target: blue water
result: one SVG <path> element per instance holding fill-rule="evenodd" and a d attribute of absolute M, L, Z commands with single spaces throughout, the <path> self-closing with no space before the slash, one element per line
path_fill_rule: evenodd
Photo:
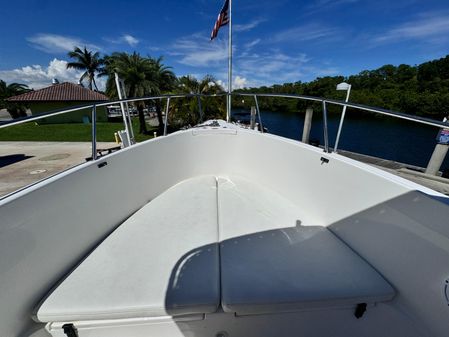
<path fill-rule="evenodd" d="M 372 115 L 359 115 L 355 112 L 347 112 L 339 144 L 340 149 L 346 150 L 401 162 L 422 167 L 426 167 L 436 144 L 437 128 L 394 118 L 382 118 Z M 263 125 L 267 128 L 270 133 L 297 140 L 301 140 L 304 121 L 304 113 L 282 113 L 266 111 L 261 112 Z M 324 144 L 323 131 L 322 113 L 316 112 L 313 117 L 313 122 L 310 136 L 311 140 L 319 140 L 320 144 Z M 329 115 L 328 121 L 330 146 L 333 147 L 341 115 Z M 449 169 L 449 154 L 442 166 L 442 169 Z"/>

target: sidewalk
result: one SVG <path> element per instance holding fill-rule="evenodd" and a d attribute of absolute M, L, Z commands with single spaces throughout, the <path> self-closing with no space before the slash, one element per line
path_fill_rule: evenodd
<path fill-rule="evenodd" d="M 91 156 L 91 142 L 0 142 L 0 197 L 25 186 L 62 171 L 69 168 L 85 162 L 85 159 Z M 118 145 L 115 143 L 97 143 L 97 148 L 108 148 Z"/>

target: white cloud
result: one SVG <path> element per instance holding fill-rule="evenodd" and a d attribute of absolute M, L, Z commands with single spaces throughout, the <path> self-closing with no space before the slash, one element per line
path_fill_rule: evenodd
<path fill-rule="evenodd" d="M 256 19 L 258 20 L 254 20 L 246 24 L 237 24 L 233 26 L 233 30 L 236 32 L 242 32 L 251 30 L 258 26 L 261 23 L 265 21 L 266 20 L 260 19 Z"/>
<path fill-rule="evenodd" d="M 334 6 L 342 4 L 358 2 L 360 0 L 316 0 L 314 4 L 316 6 Z"/>
<path fill-rule="evenodd" d="M 66 69 L 67 61 L 61 60 L 54 58 L 46 67 L 39 65 L 32 65 L 10 70 L 0 70 L 0 78 L 9 83 L 15 82 L 25 84 L 34 89 L 39 89 L 51 85 L 53 78 L 57 78 L 60 82 L 70 82 L 77 83 L 82 73 L 83 72 L 72 69 Z M 104 88 L 105 84 L 105 79 L 102 78 L 96 81 L 101 91 Z"/>
<path fill-rule="evenodd" d="M 281 31 L 277 33 L 271 38 L 271 42 L 275 42 L 277 43 L 281 42 L 304 41 L 309 41 L 326 39 L 338 37 L 339 33 L 338 29 L 329 27 L 314 23 L 295 27 Z"/>
<path fill-rule="evenodd" d="M 257 39 L 256 39 L 246 44 L 245 43 L 245 48 L 248 49 L 250 49 L 254 47 L 260 43 L 261 41 L 261 39 L 259 38 Z"/>
<path fill-rule="evenodd" d="M 290 54 L 277 49 L 266 50 L 262 53 L 252 52 L 251 48 L 263 42 L 260 38 L 243 45 L 242 52 L 234 45 L 233 82 L 233 88 L 252 87 L 277 83 L 311 80 L 318 76 L 337 75 L 339 70 L 329 65 L 320 64 L 315 61 L 312 65 L 309 58 L 303 53 Z M 202 35 L 196 34 L 192 36 L 180 38 L 172 45 L 168 54 L 180 63 L 194 68 L 199 75 L 203 69 L 216 77 L 220 85 L 227 87 L 227 62 L 228 52 L 226 40 L 217 39 L 211 42 Z M 327 35 L 327 32 L 315 33 L 313 37 Z"/>
<path fill-rule="evenodd" d="M 338 69 L 330 66 L 311 64 L 311 59 L 304 54 L 289 55 L 277 50 L 272 50 L 262 54 L 252 53 L 236 59 L 234 73 L 239 75 L 234 80 L 236 85 L 247 87 L 255 87 L 265 85 L 271 85 L 277 83 L 294 82 L 300 80 L 311 80 L 319 76 L 325 76 L 338 74 Z M 239 76 L 239 81 L 236 80 Z"/>
<path fill-rule="evenodd" d="M 360 1 L 358 0 L 317 0 L 309 7 L 312 8 L 326 8 L 333 7 L 341 5 L 351 3 L 355 3 Z"/>
<path fill-rule="evenodd" d="M 147 48 L 151 51 L 156 52 L 164 50 L 160 47 L 154 46 L 150 46 Z"/>
<path fill-rule="evenodd" d="M 237 76 L 233 79 L 233 85 L 234 89 L 239 89 L 247 87 L 248 83 L 247 79 L 243 77 Z"/>
<path fill-rule="evenodd" d="M 255 54 L 249 55 L 237 61 L 238 67 L 241 73 L 245 76 L 257 76 L 261 78 L 266 78 L 274 81 L 285 73 L 297 72 L 301 67 L 309 61 L 305 54 L 300 54 L 296 56 L 289 56 L 281 52 L 274 51 L 264 54 Z"/>
<path fill-rule="evenodd" d="M 359 0 L 315 0 L 309 5 L 305 7 L 306 11 L 302 14 L 309 15 L 316 14 L 319 12 L 335 10 L 335 6 L 336 7 L 344 5 L 355 4 L 361 1 Z"/>
<path fill-rule="evenodd" d="M 114 39 L 108 38 L 104 38 L 107 42 L 115 44 L 127 44 L 132 47 L 134 47 L 138 45 L 140 41 L 135 37 L 129 34 L 124 34 L 119 37 Z"/>
<path fill-rule="evenodd" d="M 385 33 L 374 38 L 374 42 L 381 43 L 394 42 L 402 40 L 419 39 L 424 39 L 431 42 L 434 41 L 441 41 L 441 38 L 445 38 L 449 32 L 449 13 L 424 13 L 417 18 L 393 28 Z"/>
<path fill-rule="evenodd" d="M 139 40 L 131 35 L 127 34 L 126 34 L 122 36 L 122 39 L 131 46 L 133 47 L 137 45 L 139 42 Z"/>
<path fill-rule="evenodd" d="M 93 44 L 88 43 L 79 38 L 59 35 L 53 34 L 45 34 L 41 33 L 27 38 L 27 41 L 31 42 L 32 46 L 42 51 L 49 53 L 64 53 L 72 50 L 76 47 L 85 47 L 97 51 L 101 50 L 101 48 Z"/>
<path fill-rule="evenodd" d="M 210 41 L 200 34 L 194 34 L 194 35 L 178 39 L 172 46 L 170 55 L 179 57 L 178 62 L 185 65 L 196 67 L 208 67 L 213 65 L 217 65 L 220 61 L 226 60 L 228 56 L 228 50 L 226 41 L 218 38 L 213 41 Z"/>

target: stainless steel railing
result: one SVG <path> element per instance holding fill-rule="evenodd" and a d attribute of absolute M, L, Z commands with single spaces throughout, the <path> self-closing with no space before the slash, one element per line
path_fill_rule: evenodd
<path fill-rule="evenodd" d="M 59 109 L 48 112 L 4 122 L 0 125 L 0 129 L 15 126 L 26 123 L 40 120 L 46 118 L 62 115 L 82 110 L 91 109 L 92 139 L 92 159 L 97 160 L 96 142 L 97 130 L 97 120 L 96 115 L 97 108 L 111 105 L 144 101 L 160 99 L 167 99 L 167 103 L 165 117 L 164 135 L 167 135 L 167 126 L 170 103 L 170 99 L 183 98 L 191 98 L 198 97 L 199 100 L 202 97 L 219 97 L 226 96 L 226 93 L 221 93 L 219 94 L 208 95 L 192 94 L 168 95 L 152 96 L 148 96 L 136 98 L 130 98 L 112 101 L 98 102 L 90 104 L 80 105 L 67 109 Z"/>
<path fill-rule="evenodd" d="M 351 108 L 383 115 L 441 128 L 448 128 L 447 123 L 437 121 L 427 118 L 410 115 L 385 109 L 331 99 L 310 96 L 289 94 L 269 94 L 247 93 L 240 93 L 236 92 L 231 94 L 231 96 L 252 97 L 254 100 L 261 130 L 263 130 L 263 126 L 258 101 L 258 97 L 272 97 L 293 99 L 322 103 L 323 125 L 324 151 L 330 153 L 327 115 L 327 110 L 328 104 Z M 0 129 L 35 121 L 45 118 L 66 114 L 76 111 L 91 109 L 92 113 L 92 159 L 97 160 L 96 142 L 97 134 L 97 117 L 96 119 L 97 108 L 114 104 L 119 104 L 160 99 L 167 99 L 165 114 L 164 129 L 164 136 L 167 135 L 168 116 L 170 109 L 170 103 L 172 99 L 183 98 L 195 98 L 198 100 L 199 114 L 201 119 L 203 116 L 203 108 L 201 102 L 201 97 L 220 97 L 227 96 L 230 94 L 224 93 L 210 95 L 200 94 L 189 94 L 150 96 L 95 103 L 77 106 L 67 109 L 62 109 L 27 117 L 5 122 L 0 125 Z M 341 122 L 338 129 L 337 138 L 341 131 L 344 122 Z"/>
<path fill-rule="evenodd" d="M 447 128 L 448 124 L 443 122 L 437 121 L 431 119 L 393 111 L 381 108 L 367 106 L 365 105 L 337 100 L 310 96 L 289 94 L 266 94 L 244 93 L 233 93 L 233 95 L 252 97 L 254 97 L 257 103 L 257 97 L 272 97 L 283 98 L 298 99 L 306 101 L 322 103 L 323 124 L 324 151 L 329 153 L 329 139 L 327 117 L 327 105 L 331 104 L 343 107 L 351 108 L 374 113 L 395 118 L 406 120 L 426 125 L 442 128 Z M 338 143 L 338 138 L 341 133 L 341 130 L 343 126 L 343 119 L 339 125 L 337 134 L 336 143 Z"/>

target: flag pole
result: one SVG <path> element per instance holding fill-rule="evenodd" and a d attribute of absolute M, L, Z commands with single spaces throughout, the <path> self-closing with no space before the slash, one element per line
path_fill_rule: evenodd
<path fill-rule="evenodd" d="M 232 0 L 229 0 L 229 23 L 228 44 L 228 85 L 227 106 L 227 114 L 226 118 L 227 122 L 230 122 L 231 118 L 231 104 L 232 82 Z"/>

